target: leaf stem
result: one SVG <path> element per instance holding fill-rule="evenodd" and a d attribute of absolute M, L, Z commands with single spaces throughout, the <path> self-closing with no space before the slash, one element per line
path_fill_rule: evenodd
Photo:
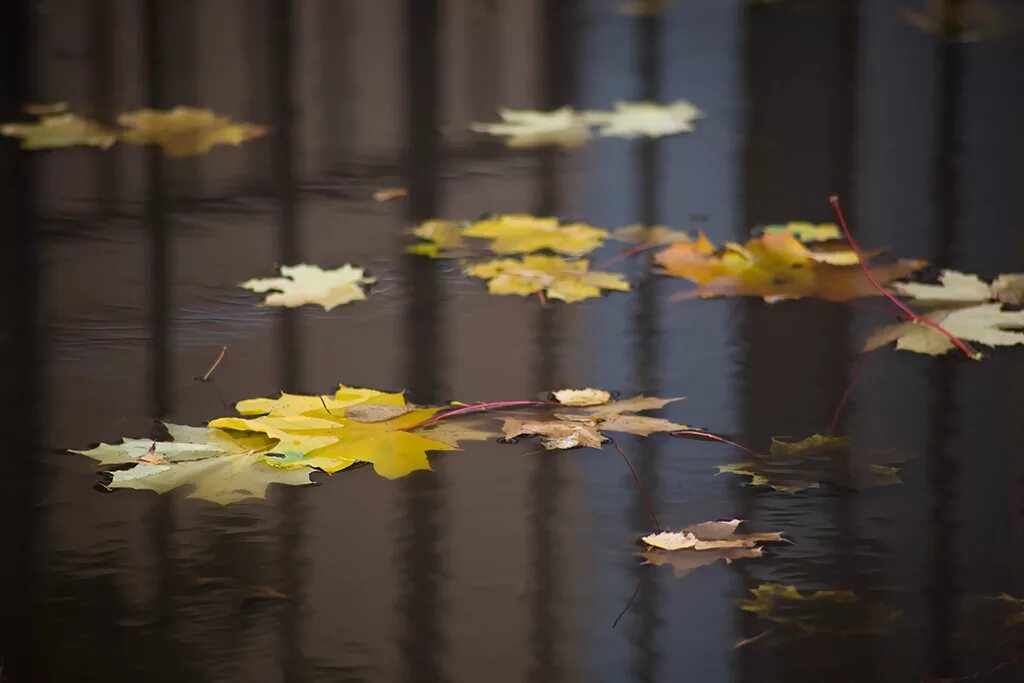
<path fill-rule="evenodd" d="M 558 402 L 542 401 L 501 401 L 464 406 L 441 414 L 436 414 L 429 418 L 413 425 L 402 428 L 396 431 L 409 431 L 452 417 L 463 414 L 501 408 L 526 407 L 552 405 L 564 405 Z"/>
<path fill-rule="evenodd" d="M 910 322 L 932 328 L 946 337 L 966 356 L 974 361 L 982 359 L 982 354 L 971 347 L 937 323 L 923 316 L 917 314 L 883 287 L 875 277 L 866 264 L 861 251 L 851 233 L 840 205 L 838 196 L 833 195 L 828 199 L 836 214 L 844 234 L 856 257 L 859 266 L 874 288 L 900 309 Z"/>
<path fill-rule="evenodd" d="M 662 244 L 656 243 L 641 243 L 625 250 L 594 266 L 594 270 L 602 270 L 610 266 L 639 253 L 663 246 Z"/>
<path fill-rule="evenodd" d="M 626 464 L 632 475 L 641 498 L 658 532 L 664 531 L 657 516 L 652 502 L 643 484 L 630 460 L 614 439 L 607 437 L 610 442 Z"/>
<path fill-rule="evenodd" d="M 708 432 L 700 430 L 688 430 L 669 431 L 670 436 L 704 438 L 726 444 L 740 449 L 758 457 L 762 457 L 761 454 L 745 446 L 721 436 Z"/>

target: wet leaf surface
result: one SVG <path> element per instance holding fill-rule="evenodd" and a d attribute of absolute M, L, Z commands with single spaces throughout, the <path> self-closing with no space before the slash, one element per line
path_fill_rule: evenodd
<path fill-rule="evenodd" d="M 630 284 L 619 274 L 589 270 L 589 260 L 570 261 L 558 257 L 542 256 L 526 256 L 521 259 L 499 259 L 471 266 L 466 272 L 471 276 L 487 280 L 490 294 L 528 296 L 543 292 L 549 298 L 571 303 L 601 296 L 603 290 L 630 291 Z"/>

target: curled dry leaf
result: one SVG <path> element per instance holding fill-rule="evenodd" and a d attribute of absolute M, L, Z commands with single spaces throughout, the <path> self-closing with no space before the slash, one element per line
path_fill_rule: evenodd
<path fill-rule="evenodd" d="M 503 418 L 503 429 L 506 440 L 521 436 L 541 435 L 541 443 L 546 450 L 559 450 L 580 447 L 600 448 L 605 438 L 594 427 L 581 423 L 556 420 L 523 420 L 516 418 Z"/>
<path fill-rule="evenodd" d="M 112 146 L 118 139 L 116 132 L 97 122 L 72 113 L 55 113 L 41 116 L 35 123 L 7 123 L 0 126 L 0 134 L 21 139 L 21 148 L 26 149 L 49 149 L 83 145 L 97 147 L 105 150 Z"/>
<path fill-rule="evenodd" d="M 629 291 L 630 285 L 621 275 L 589 270 L 588 260 L 568 261 L 557 257 L 543 256 L 526 256 L 521 259 L 498 259 L 470 267 L 466 272 L 471 276 L 488 280 L 488 290 L 491 294 L 528 296 L 544 291 L 549 298 L 561 300 L 570 303 L 600 296 L 603 290 Z"/>
<path fill-rule="evenodd" d="M 1024 344 L 1024 333 L 1011 330 L 1024 329 L 1024 311 L 1002 311 L 1000 302 L 955 309 L 943 309 L 929 312 L 928 317 L 958 338 L 992 347 Z M 896 341 L 896 349 L 931 355 L 941 355 L 954 348 L 953 343 L 944 335 L 931 328 L 915 322 L 906 322 L 882 328 L 873 333 L 865 343 L 864 350 L 871 351 Z"/>
<path fill-rule="evenodd" d="M 318 304 L 328 311 L 337 306 L 359 300 L 365 300 L 366 296 L 362 286 L 376 281 L 376 278 L 366 276 L 364 270 L 347 264 L 339 268 L 326 271 L 315 265 L 300 264 L 295 266 L 281 266 L 282 277 L 274 278 L 251 279 L 241 284 L 242 287 L 258 293 L 271 292 L 263 303 L 273 306 L 295 307 L 307 304 Z"/>
<path fill-rule="evenodd" d="M 770 301 L 788 298 L 813 297 L 834 301 L 844 301 L 859 297 L 880 295 L 853 259 L 849 265 L 834 265 L 852 260 L 846 256 L 836 256 L 845 252 L 813 252 L 788 231 L 752 239 L 743 245 L 729 243 L 719 250 L 702 234 L 697 241 L 673 244 L 656 255 L 655 260 L 662 268 L 662 274 L 689 279 L 698 285 L 698 289 L 681 294 L 680 298 L 723 296 L 760 296 Z M 883 284 L 910 274 L 926 265 L 923 261 L 903 260 L 893 264 L 871 267 L 871 273 Z"/>
<path fill-rule="evenodd" d="M 175 158 L 207 154 L 214 146 L 224 144 L 238 146 L 265 136 L 268 130 L 264 127 L 248 123 L 237 123 L 210 110 L 179 106 L 168 111 L 149 109 L 142 109 L 121 114 L 118 118 L 118 123 L 125 128 L 120 137 L 123 142 L 134 144 L 158 144 L 166 156 Z"/>
<path fill-rule="evenodd" d="M 737 519 L 705 522 L 687 527 L 679 531 L 660 532 L 642 537 L 642 541 L 651 547 L 669 551 L 692 550 L 696 551 L 717 550 L 727 548 L 751 548 L 761 543 L 774 542 L 786 542 L 780 532 L 737 534 L 736 530 L 742 521 Z"/>
<path fill-rule="evenodd" d="M 607 403 L 611 400 L 611 394 L 607 391 L 598 389 L 588 388 L 586 389 L 564 389 L 553 392 L 553 395 L 556 401 L 564 405 L 571 406 L 595 406 Z"/>
<path fill-rule="evenodd" d="M 590 129 L 586 119 L 570 107 L 565 107 L 549 112 L 507 109 L 499 110 L 502 123 L 484 123 L 474 122 L 469 126 L 472 131 L 504 138 L 508 147 L 515 148 L 526 148 L 550 146 L 558 146 L 566 148 L 576 148 L 582 146 L 591 136 Z"/>

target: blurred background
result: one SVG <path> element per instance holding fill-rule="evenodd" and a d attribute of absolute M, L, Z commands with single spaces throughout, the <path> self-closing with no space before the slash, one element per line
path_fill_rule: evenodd
<path fill-rule="evenodd" d="M 620 265 L 636 291 L 571 305 L 489 295 L 453 262 L 403 254 L 408 228 L 427 218 L 470 219 L 488 211 L 555 215 L 608 228 L 639 222 L 705 231 L 713 241 L 742 240 L 759 224 L 832 220 L 827 196 L 840 194 L 860 243 L 987 277 L 1024 269 L 1024 234 L 1019 223 L 1024 133 L 1024 11 L 1019 3 L 900 0 L 680 0 L 640 6 L 605 0 L 7 0 L 0 8 L 2 121 L 19 120 L 24 103 L 66 100 L 78 112 L 107 121 L 128 108 L 194 105 L 271 128 L 265 139 L 191 159 L 167 159 L 146 147 L 20 151 L 16 140 L 0 139 L 3 251 L 2 397 L 7 462 L 0 476 L 0 655 L 4 681 L 915 681 L 985 672 L 986 680 L 1019 680 L 1022 668 L 993 643 L 969 647 L 962 636 L 989 626 L 963 607 L 969 595 L 1024 594 L 1024 354 L 1003 348 L 979 363 L 882 351 L 858 360 L 860 343 L 889 313 L 809 300 L 767 305 L 758 300 L 669 301 L 686 284 L 653 275 L 642 256 Z M 687 398 L 662 412 L 764 449 L 770 436 L 824 432 L 854 373 L 857 377 L 840 429 L 871 445 L 911 453 L 900 485 L 860 491 L 827 486 L 788 496 L 715 471 L 742 456 L 727 446 L 660 437 L 620 437 L 668 527 L 733 516 L 793 539 L 761 559 L 704 567 L 682 580 L 633 556 L 635 539 L 652 526 L 625 467 L 610 449 L 540 454 L 536 441 L 468 443 L 464 451 L 431 456 L 434 470 L 389 482 L 365 467 L 306 488 L 272 487 L 267 499 L 223 508 L 176 493 L 101 492 L 92 462 L 64 450 L 162 433 L 157 419 L 196 425 L 228 413 L 236 400 L 280 392 L 330 393 L 338 383 L 406 391 L 415 403 L 531 399 L 570 385 Z M 689 99 L 707 114 L 692 134 L 655 140 L 595 139 L 579 150 L 514 150 L 467 129 L 471 121 L 494 121 L 498 108 L 611 108 L 616 101 Z M 903 613 L 876 635 L 781 630 L 737 650 L 733 644 L 772 627 L 735 604 L 765 580 L 811 589 L 848 589 Z M 362 265 L 380 279 L 367 301 L 333 310 L 266 308 L 236 284 L 298 262 Z M 224 344 L 230 347 L 211 384 L 196 383 Z M 408 198 L 373 202 L 375 189 L 407 186 Z M 937 31 L 907 19 L 907 10 L 936 18 Z"/>

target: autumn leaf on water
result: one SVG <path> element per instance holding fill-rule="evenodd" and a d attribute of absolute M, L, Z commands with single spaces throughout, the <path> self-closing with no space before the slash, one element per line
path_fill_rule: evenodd
<path fill-rule="evenodd" d="M 607 231 L 582 223 L 563 224 L 556 218 L 537 217 L 523 214 L 501 214 L 467 223 L 438 220 L 426 221 L 412 231 L 413 235 L 425 240 L 408 248 L 409 252 L 428 256 L 433 258 L 457 256 L 469 246 L 466 237 L 487 241 L 486 248 L 499 254 L 527 253 L 546 250 L 570 256 L 581 256 L 599 247 L 609 235 Z"/>
<path fill-rule="evenodd" d="M 951 270 L 943 270 L 939 276 L 939 284 L 932 284 L 917 282 L 893 283 L 892 288 L 899 294 L 922 302 L 949 303 L 979 303 L 994 300 L 1013 305 L 1021 305 L 1024 301 L 1024 274 L 1016 273 L 999 275 L 990 285 L 975 274 L 966 274 Z"/>
<path fill-rule="evenodd" d="M 558 257 L 544 256 L 526 256 L 521 259 L 498 259 L 472 266 L 466 271 L 469 275 L 488 281 L 488 290 L 491 294 L 528 296 L 544 291 L 548 298 L 561 300 L 570 303 L 600 296 L 603 290 L 630 291 L 630 284 L 619 274 L 589 270 L 589 262 L 585 260 L 570 261 Z"/>
<path fill-rule="evenodd" d="M 852 590 L 826 590 L 800 591 L 795 586 L 776 583 L 763 583 L 750 590 L 751 598 L 737 601 L 740 609 L 772 622 L 795 627 L 805 635 L 822 632 L 845 634 L 878 634 L 886 632 L 892 622 L 899 618 L 900 612 L 880 602 L 865 602 Z"/>
<path fill-rule="evenodd" d="M 606 439 L 602 432 L 606 431 L 628 433 L 645 437 L 658 432 L 670 432 L 689 429 L 688 426 L 660 418 L 631 414 L 635 412 L 659 408 L 679 398 L 660 399 L 651 397 L 638 396 L 624 401 L 611 401 L 601 404 L 578 405 L 576 412 L 556 412 L 549 418 L 537 419 L 505 418 L 503 431 L 507 440 L 523 436 L 539 436 L 545 449 L 551 450 L 581 447 L 599 448 Z M 580 395 L 587 396 L 592 399 L 600 397 L 599 390 L 588 389 L 584 390 L 562 390 L 556 393 L 556 397 L 560 394 L 571 401 L 581 401 Z M 566 404 L 566 409 L 572 409 L 573 405 Z"/>
<path fill-rule="evenodd" d="M 610 392 L 599 389 L 587 388 L 585 389 L 564 389 L 553 392 L 552 395 L 556 401 L 564 405 L 578 407 L 595 406 L 605 404 L 611 400 L 611 396 Z"/>
<path fill-rule="evenodd" d="M 687 242 L 692 239 L 689 233 L 685 231 L 674 230 L 662 225 L 647 226 L 641 225 L 630 225 L 617 228 L 611 233 L 611 237 L 616 240 L 638 244 L 658 245 L 679 242 Z"/>
<path fill-rule="evenodd" d="M 222 430 L 165 424 L 172 441 L 154 443 L 147 439 L 124 439 L 121 444 L 102 444 L 90 450 L 70 451 L 95 459 L 104 467 L 132 463 L 132 468 L 113 470 L 107 487 L 141 489 L 164 493 L 182 486 L 191 486 L 192 490 L 188 497 L 202 499 L 224 505 L 252 498 L 264 498 L 269 484 L 304 485 L 311 483 L 309 476 L 312 470 L 307 468 L 284 472 L 263 462 L 263 454 L 273 447 L 275 441 L 261 434 L 249 434 Z"/>
<path fill-rule="evenodd" d="M 995 4 L 981 0 L 924 0 L 924 6 L 919 10 L 903 10 L 903 18 L 908 24 L 921 31 L 955 43 L 971 43 L 996 37 L 1003 33 L 1008 23 L 1003 11 Z"/>
<path fill-rule="evenodd" d="M 6 123 L 0 126 L 0 134 L 21 139 L 21 148 L 26 149 L 47 149 L 67 147 L 79 145 L 93 146 L 106 150 L 118 140 L 117 132 L 97 122 L 72 113 L 43 114 L 35 123 Z"/>
<path fill-rule="evenodd" d="M 901 483 L 898 465 L 908 459 L 907 455 L 885 449 L 866 449 L 851 447 L 848 437 L 814 435 L 803 440 L 795 441 L 773 439 L 769 454 L 742 462 L 718 466 L 719 474 L 737 474 L 748 478 L 751 486 L 767 486 L 777 491 L 791 493 L 819 487 L 822 482 L 853 489 L 860 489 Z"/>
<path fill-rule="evenodd" d="M 167 157 L 182 157 L 206 154 L 215 146 L 224 144 L 238 146 L 265 136 L 268 132 L 265 127 L 247 123 L 237 123 L 210 110 L 180 106 L 168 111 L 149 109 L 142 109 L 123 113 L 118 118 L 118 124 L 125 128 L 120 137 L 123 142 L 134 144 L 158 144 Z"/>
<path fill-rule="evenodd" d="M 617 102 L 613 111 L 586 111 L 583 115 L 588 122 L 599 125 L 599 134 L 603 137 L 617 137 L 629 139 L 639 137 L 659 138 L 665 136 L 694 131 L 694 121 L 705 117 L 703 113 L 688 100 L 679 100 L 667 105 L 661 105 L 651 102 Z"/>
<path fill-rule="evenodd" d="M 565 107 L 549 112 L 526 110 L 501 109 L 499 113 L 502 123 L 486 123 L 474 122 L 469 126 L 472 131 L 505 138 L 507 146 L 513 148 L 527 148 L 549 146 L 557 146 L 567 148 L 576 148 L 581 146 L 591 137 L 590 128 L 585 118 L 570 107 Z"/>
<path fill-rule="evenodd" d="M 953 309 L 932 310 L 927 317 L 961 340 L 966 340 L 992 347 L 1024 344 L 1024 332 L 1012 331 L 1024 329 L 1024 311 L 1003 311 L 1000 303 L 992 303 Z M 955 347 L 952 341 L 946 336 L 929 327 L 913 322 L 905 322 L 881 328 L 873 333 L 864 344 L 864 351 L 871 351 L 894 342 L 897 349 L 931 355 L 942 355 Z"/>
<path fill-rule="evenodd" d="M 403 187 L 392 187 L 388 188 L 382 188 L 375 191 L 372 196 L 373 200 L 377 202 L 385 202 L 400 198 L 407 196 L 409 192 L 407 188 Z"/>
<path fill-rule="evenodd" d="M 802 221 L 792 221 L 785 224 L 769 225 L 762 227 L 762 233 L 766 235 L 774 235 L 789 234 L 804 243 L 810 243 L 843 239 L 843 235 L 836 224 L 832 223 L 818 224 Z"/>
<path fill-rule="evenodd" d="M 363 285 L 375 282 L 376 278 L 366 276 L 364 270 L 347 264 L 337 269 L 325 271 L 314 265 L 301 264 L 294 266 L 281 266 L 282 277 L 272 278 L 252 279 L 240 284 L 244 288 L 259 293 L 271 292 L 263 303 L 272 306 L 296 307 L 306 304 L 318 304 L 328 311 L 339 305 L 366 299 Z"/>
<path fill-rule="evenodd" d="M 536 217 L 522 214 L 502 214 L 474 222 L 462 232 L 463 237 L 485 238 L 491 240 L 490 249 L 498 254 L 529 253 L 545 249 L 569 256 L 582 256 L 599 247 L 609 235 L 608 231 L 582 223 L 562 224 L 555 218 Z"/>
<path fill-rule="evenodd" d="M 702 234 L 697 241 L 676 243 L 658 253 L 654 258 L 664 274 L 688 279 L 698 285 L 697 289 L 681 294 L 677 298 L 725 296 L 759 296 L 771 301 L 790 298 L 813 297 L 834 301 L 846 301 L 853 298 L 880 295 L 860 269 L 855 258 L 838 257 L 834 251 L 814 252 L 787 231 L 751 239 L 743 245 L 728 243 L 719 250 Z M 883 284 L 908 275 L 927 264 L 918 260 L 902 260 L 893 264 L 871 267 L 872 274 Z M 848 265 L 835 265 L 836 261 L 853 261 Z"/>
<path fill-rule="evenodd" d="M 671 565 L 677 578 L 681 578 L 698 568 L 723 560 L 728 564 L 736 559 L 761 557 L 763 553 L 763 543 L 778 542 L 787 542 L 779 532 L 737 534 L 736 530 L 742 521 L 730 520 L 705 522 L 687 527 L 679 531 L 661 532 L 645 536 L 641 539 L 648 548 L 635 554 L 645 560 L 645 564 Z"/>

